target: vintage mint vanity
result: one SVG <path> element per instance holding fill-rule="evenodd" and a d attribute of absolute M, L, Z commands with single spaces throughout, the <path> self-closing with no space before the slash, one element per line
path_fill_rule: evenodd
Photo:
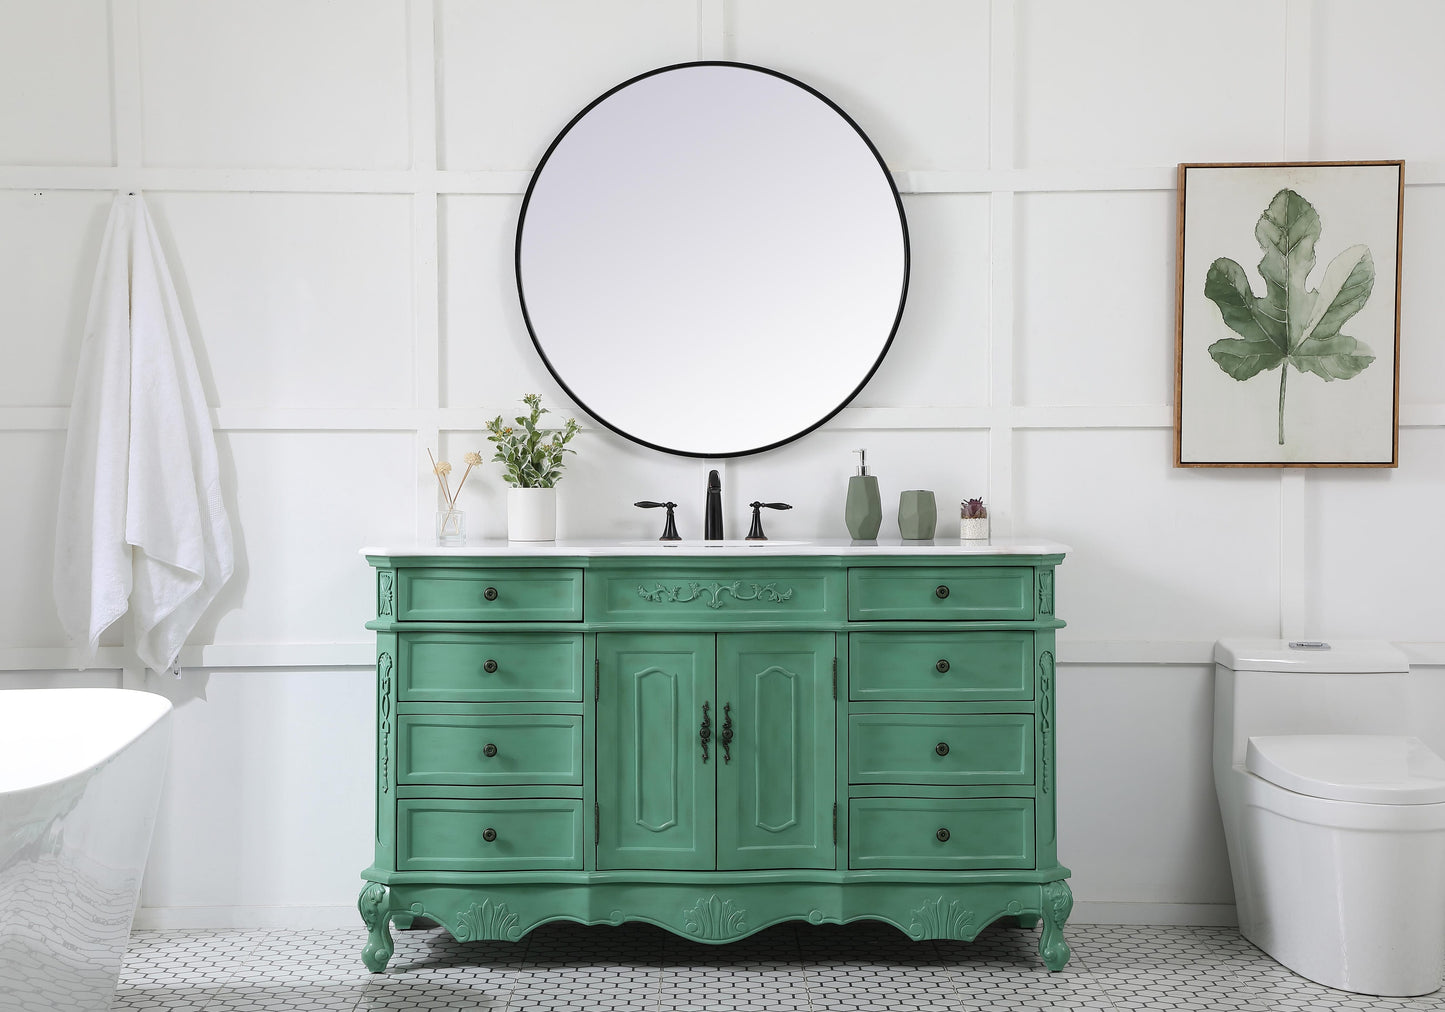
<path fill-rule="evenodd" d="M 968 939 L 1000 916 L 1044 925 L 1039 949 L 1046 966 L 1059 970 L 1070 956 L 1061 930 L 1073 901 L 1055 852 L 1054 574 L 1063 546 L 1019 541 L 979 547 L 951 544 L 636 547 L 602 543 L 438 549 L 367 549 L 377 582 L 377 847 L 359 905 L 370 932 L 363 958 L 373 971 L 383 970 L 393 950 L 388 921 L 436 920 L 461 940 L 516 939 L 543 922 L 562 918 L 593 924 L 643 920 L 703 942 L 727 942 L 786 919 L 828 924 L 875 917 L 914 937 Z"/>
<path fill-rule="evenodd" d="M 781 921 L 887 920 L 915 938 L 969 939 L 999 917 L 1042 928 L 1039 953 L 1052 970 L 1070 957 L 1061 929 L 1073 903 L 1056 851 L 1054 572 L 1065 549 L 1047 541 L 858 543 L 629 541 L 367 549 L 376 580 L 377 698 L 375 859 L 358 903 L 370 935 L 362 958 L 380 972 L 393 952 L 390 924 L 430 918 L 461 939 L 516 939 L 550 919 L 601 925 L 643 920 L 704 942 L 729 942 Z M 910 252 L 902 203 L 883 159 L 854 121 L 813 89 L 767 69 L 728 63 L 696 63 L 646 73 L 602 95 L 564 128 L 533 175 L 518 222 L 515 265 L 521 310 L 538 353 L 562 389 L 591 418 L 618 435 L 669 454 L 727 458 L 776 449 L 825 423 L 863 387 L 886 355 L 905 306 Z M 844 475 L 840 473 L 835 517 L 803 517 L 807 530 L 843 532 Z M 683 498 L 684 489 L 640 488 L 628 499 Z M 639 538 L 658 519 L 638 515 Z"/>

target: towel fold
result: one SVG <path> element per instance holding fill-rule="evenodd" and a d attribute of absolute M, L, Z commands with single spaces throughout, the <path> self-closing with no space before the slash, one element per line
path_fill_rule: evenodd
<path fill-rule="evenodd" d="M 91 298 L 63 462 L 55 554 L 55 600 L 66 633 L 87 645 L 83 666 L 93 662 L 101 633 L 130 609 L 135 650 L 147 666 L 158 671 L 169 668 L 201 616 L 234 571 L 231 528 L 222 499 L 214 437 L 189 338 L 155 230 L 141 197 L 121 194 L 112 206 Z"/>

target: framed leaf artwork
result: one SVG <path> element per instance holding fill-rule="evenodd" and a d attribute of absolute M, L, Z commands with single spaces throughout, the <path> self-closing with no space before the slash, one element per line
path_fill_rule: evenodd
<path fill-rule="evenodd" d="M 1183 467 L 1396 467 L 1398 462 L 1398 347 L 1403 161 L 1181 164 L 1178 170 L 1178 259 L 1176 328 L 1175 465 Z"/>

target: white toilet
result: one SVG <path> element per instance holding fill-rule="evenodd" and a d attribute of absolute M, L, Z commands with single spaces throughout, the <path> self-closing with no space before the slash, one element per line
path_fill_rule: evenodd
<path fill-rule="evenodd" d="M 1388 643 L 1339 640 L 1328 645 L 1255 640 L 1223 640 L 1215 646 L 1214 775 L 1228 847 L 1242 935 L 1286 967 L 1323 985 L 1364 994 L 1404 996 L 1435 992 L 1445 971 L 1445 761 L 1409 733 L 1412 714 L 1406 658 Z"/>

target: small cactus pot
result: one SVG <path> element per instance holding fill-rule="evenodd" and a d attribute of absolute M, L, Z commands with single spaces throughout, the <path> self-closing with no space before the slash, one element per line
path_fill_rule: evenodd
<path fill-rule="evenodd" d="M 989 517 L 970 518 L 966 517 L 960 519 L 960 536 L 962 540 L 988 540 L 990 536 Z"/>

